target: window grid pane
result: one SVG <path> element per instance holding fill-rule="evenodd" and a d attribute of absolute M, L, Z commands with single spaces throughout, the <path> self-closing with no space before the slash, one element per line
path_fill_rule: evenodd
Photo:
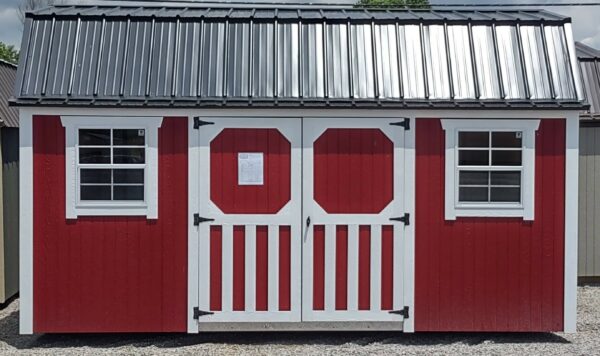
<path fill-rule="evenodd" d="M 521 188 L 523 171 L 522 162 L 523 142 L 522 131 L 504 131 L 481 130 L 477 131 L 458 131 L 457 164 L 457 195 L 459 203 L 522 203 Z"/>
<path fill-rule="evenodd" d="M 145 171 L 146 167 L 145 146 L 146 133 L 144 129 L 79 129 L 78 135 L 80 142 L 78 146 L 78 171 L 80 200 L 85 201 L 145 201 Z M 82 153 L 88 154 L 82 159 Z M 120 156 L 115 159 L 115 153 Z M 116 141 L 120 145 L 114 145 Z"/>

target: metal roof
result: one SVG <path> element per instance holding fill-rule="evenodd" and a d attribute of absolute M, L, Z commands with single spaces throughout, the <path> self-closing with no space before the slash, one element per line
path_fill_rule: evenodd
<path fill-rule="evenodd" d="M 9 100 L 12 96 L 17 70 L 17 66 L 13 64 L 0 59 L 0 118 L 2 126 L 17 127 L 19 126 L 17 109 L 9 106 Z"/>
<path fill-rule="evenodd" d="M 478 107 L 580 107 L 583 98 L 569 19 L 544 11 L 487 11 L 358 9 L 351 7 L 242 7 L 120 6 L 57 6 L 27 14 L 15 98 L 18 105 L 179 106 L 364 106 L 467 108 Z"/>
<path fill-rule="evenodd" d="M 579 42 L 576 42 L 576 51 L 582 76 L 583 86 L 587 103 L 590 105 L 589 109 L 582 114 L 582 117 L 587 118 L 600 118 L 600 51 Z"/>

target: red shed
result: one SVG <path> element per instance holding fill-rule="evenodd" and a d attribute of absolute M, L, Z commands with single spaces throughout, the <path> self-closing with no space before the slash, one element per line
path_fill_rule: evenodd
<path fill-rule="evenodd" d="M 207 330 L 301 330 L 378 329 L 412 331 L 576 331 L 578 115 L 584 104 L 569 19 L 544 11 L 459 11 L 362 9 L 349 7 L 247 6 L 174 6 L 107 3 L 101 6 L 58 6 L 27 14 L 13 105 L 20 107 L 20 183 L 21 333 L 93 332 L 201 332 Z"/>

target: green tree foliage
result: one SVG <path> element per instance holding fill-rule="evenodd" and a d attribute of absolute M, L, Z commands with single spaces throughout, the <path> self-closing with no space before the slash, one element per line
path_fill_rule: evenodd
<path fill-rule="evenodd" d="M 405 8 L 424 9 L 429 8 L 429 0 L 360 0 L 356 5 L 358 7 L 376 8 L 380 7 L 385 8 L 389 7 L 394 8 Z"/>
<path fill-rule="evenodd" d="M 19 52 L 12 45 L 8 45 L 2 42 L 0 42 L 0 59 L 4 60 L 11 63 L 17 64 L 18 62 L 19 56 Z"/>

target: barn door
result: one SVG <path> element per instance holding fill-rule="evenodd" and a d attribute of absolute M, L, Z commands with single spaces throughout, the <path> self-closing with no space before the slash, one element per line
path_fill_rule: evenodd
<path fill-rule="evenodd" d="M 303 321 L 403 321 L 403 259 L 404 227 L 410 218 L 404 216 L 404 137 L 406 120 L 353 118 L 322 119 L 304 119 L 303 130 Z"/>
<path fill-rule="evenodd" d="M 199 322 L 245 322 L 300 321 L 301 229 L 301 185 L 301 120 L 297 118 L 202 118 L 195 121 L 199 136 L 199 213 L 195 217 L 199 230 L 199 307 L 195 312 Z"/>

